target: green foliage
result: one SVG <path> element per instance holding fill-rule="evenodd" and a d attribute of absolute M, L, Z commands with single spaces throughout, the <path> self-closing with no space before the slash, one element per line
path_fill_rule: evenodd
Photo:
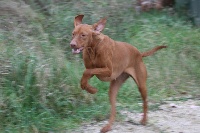
<path fill-rule="evenodd" d="M 95 77 L 91 79 L 90 84 L 99 89 L 96 95 L 91 95 L 81 89 L 79 84 L 84 68 L 83 62 L 80 55 L 72 55 L 69 47 L 69 43 L 71 38 L 71 32 L 73 28 L 73 18 L 78 14 L 85 14 L 84 23 L 93 24 L 102 17 L 107 16 L 108 20 L 104 33 L 108 35 L 113 39 L 128 42 L 137 47 L 141 52 L 152 48 L 158 45 L 167 45 L 168 48 L 160 51 L 151 57 L 143 58 L 147 67 L 149 76 L 147 82 L 149 97 L 149 102 L 155 103 L 149 109 L 156 109 L 159 102 L 168 97 L 184 96 L 183 94 L 198 96 L 199 90 L 200 45 L 199 39 L 200 35 L 200 30 L 195 28 L 188 22 L 174 15 L 170 15 L 166 12 L 157 13 L 157 12 L 144 13 L 139 16 L 135 15 L 131 2 L 119 0 L 104 1 L 82 0 L 78 2 L 70 1 L 60 1 L 56 2 L 48 1 L 46 5 L 49 16 L 45 16 L 41 10 L 33 0 L 31 6 L 37 13 L 36 17 L 23 16 L 0 16 L 0 21 L 2 26 L 0 32 L 0 116 L 0 131 L 5 132 L 42 132 L 55 131 L 59 132 L 68 130 L 77 126 L 81 123 L 93 120 L 100 121 L 106 119 L 109 113 L 109 104 L 108 93 L 109 83 L 101 82 Z M 122 109 L 127 108 L 132 111 L 141 111 L 141 97 L 133 80 L 129 79 L 121 88 L 118 95 L 118 108 Z"/>

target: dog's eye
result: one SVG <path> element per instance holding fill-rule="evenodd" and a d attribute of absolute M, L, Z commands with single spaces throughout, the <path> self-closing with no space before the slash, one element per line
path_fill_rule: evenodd
<path fill-rule="evenodd" d="M 72 37 L 76 36 L 75 35 L 74 31 L 73 33 L 72 31 Z"/>
<path fill-rule="evenodd" d="M 81 34 L 81 37 L 85 37 L 86 35 L 85 34 Z"/>

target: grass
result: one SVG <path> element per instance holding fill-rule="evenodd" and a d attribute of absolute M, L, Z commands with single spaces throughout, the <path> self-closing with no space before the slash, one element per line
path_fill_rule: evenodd
<path fill-rule="evenodd" d="M 99 81 L 97 78 L 93 77 L 89 83 L 98 88 L 98 93 L 92 96 L 86 92 L 81 90 L 79 84 L 84 68 L 83 62 L 80 55 L 75 56 L 71 54 L 71 50 L 68 45 L 71 37 L 71 31 L 73 27 L 73 18 L 76 14 L 83 13 L 86 15 L 84 21 L 91 24 L 96 22 L 101 17 L 108 16 L 108 21 L 104 33 L 116 40 L 124 41 L 132 44 L 141 51 L 145 51 L 159 45 L 167 45 L 168 48 L 160 51 L 153 56 L 144 58 L 145 63 L 148 71 L 148 79 L 147 83 L 148 91 L 148 98 L 151 105 L 149 110 L 156 110 L 158 104 L 168 97 L 185 97 L 189 95 L 195 97 L 199 97 L 200 60 L 200 44 L 199 40 L 200 34 L 200 29 L 195 27 L 185 20 L 175 14 L 171 16 L 167 11 L 146 13 L 136 16 L 131 6 L 128 5 L 122 1 L 118 3 L 102 1 L 98 3 L 100 5 L 94 10 L 93 2 L 87 4 L 88 8 L 78 8 L 77 3 L 69 2 L 57 3 L 52 6 L 48 6 L 52 12 L 51 16 L 46 16 L 39 11 L 36 17 L 23 16 L 1 16 L 0 22 L 1 26 L 0 35 L 0 114 L 0 132 L 48 132 L 52 131 L 59 132 L 71 130 L 84 122 L 96 121 L 100 121 L 108 118 L 109 110 L 109 104 L 108 93 L 109 83 Z M 117 109 L 126 109 L 139 112 L 142 111 L 141 102 L 141 98 L 136 85 L 132 79 L 128 79 L 119 91 Z M 86 4 L 84 0 L 79 2 Z"/>

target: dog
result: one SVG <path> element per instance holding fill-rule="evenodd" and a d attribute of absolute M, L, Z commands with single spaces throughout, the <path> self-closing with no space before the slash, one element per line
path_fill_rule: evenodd
<path fill-rule="evenodd" d="M 96 23 L 92 25 L 82 24 L 82 20 L 85 15 L 79 15 L 74 18 L 74 29 L 72 33 L 72 39 L 70 43 L 71 48 L 73 54 L 77 54 L 83 52 L 83 59 L 86 70 L 83 73 L 80 84 L 82 89 L 94 95 L 98 90 L 92 86 L 88 83 L 89 79 L 95 76 L 100 80 L 110 82 L 109 93 L 110 105 L 111 103 L 110 117 L 107 125 L 104 126 L 101 130 L 102 133 L 104 133 L 110 130 L 112 125 L 115 120 L 116 112 L 116 97 L 119 89 L 122 84 L 130 77 L 135 81 L 141 94 L 143 102 L 143 117 L 141 120 L 141 124 L 145 125 L 147 121 L 147 112 L 148 108 L 147 101 L 147 90 L 146 85 L 147 75 L 147 71 L 142 59 L 144 57 L 149 56 L 155 53 L 156 51 L 167 47 L 165 46 L 158 46 L 148 51 L 143 53 L 139 52 L 137 48 L 127 43 L 123 42 L 115 41 L 106 35 L 100 32 L 102 32 L 105 26 L 107 19 L 103 18 Z"/>

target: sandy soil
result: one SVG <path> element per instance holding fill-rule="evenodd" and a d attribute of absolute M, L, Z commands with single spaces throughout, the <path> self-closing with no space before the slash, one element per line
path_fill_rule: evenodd
<path fill-rule="evenodd" d="M 127 111 L 124 110 L 119 112 L 127 118 L 121 122 L 115 122 L 111 131 L 107 132 L 110 133 L 200 133 L 200 100 L 189 100 L 187 101 L 166 101 L 165 104 L 160 105 L 158 110 L 156 111 L 149 111 L 148 116 L 149 118 L 148 123 L 145 127 L 139 124 L 140 119 L 143 115 L 139 113 L 134 113 Z M 85 124 L 75 131 L 72 131 L 72 133 L 99 133 L 102 126 L 106 124 L 107 120 L 102 122 L 94 122 L 89 124 Z"/>

